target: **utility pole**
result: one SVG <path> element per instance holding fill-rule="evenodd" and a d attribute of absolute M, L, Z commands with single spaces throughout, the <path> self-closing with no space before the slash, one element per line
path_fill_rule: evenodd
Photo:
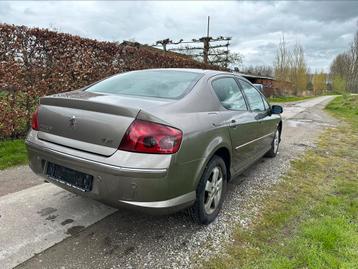
<path fill-rule="evenodd" d="M 209 36 L 210 18 L 210 16 L 208 16 L 207 25 L 207 33 L 206 37 L 203 37 L 198 40 L 202 42 L 203 42 L 203 62 L 206 64 L 208 64 L 209 53 L 210 45 L 210 40 L 211 38 Z"/>
<path fill-rule="evenodd" d="M 209 33 L 210 21 L 210 16 L 208 16 L 207 27 L 207 37 L 209 37 Z"/>
<path fill-rule="evenodd" d="M 172 51 L 181 53 L 186 54 L 197 60 L 199 60 L 207 64 L 218 64 L 224 67 L 227 67 L 229 63 L 229 48 L 231 37 L 225 37 L 221 36 L 214 38 L 210 36 L 210 16 L 208 16 L 207 19 L 206 35 L 198 39 L 193 39 L 190 41 L 184 41 L 180 38 L 179 42 L 174 42 L 168 38 L 163 40 L 156 41 L 156 42 L 153 46 L 161 45 L 164 51 Z M 197 44 L 200 43 L 203 45 L 195 45 L 193 46 L 187 45 L 179 47 L 172 46 L 167 49 L 167 45 L 190 44 Z"/>
<path fill-rule="evenodd" d="M 203 61 L 206 65 L 208 62 L 209 53 L 210 45 L 210 38 L 208 37 L 202 37 L 204 38 L 200 38 L 199 41 L 203 42 Z"/>

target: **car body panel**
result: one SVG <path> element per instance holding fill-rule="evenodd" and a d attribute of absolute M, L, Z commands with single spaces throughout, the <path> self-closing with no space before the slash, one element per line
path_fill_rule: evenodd
<path fill-rule="evenodd" d="M 41 98 L 39 112 L 40 131 L 38 135 L 40 139 L 85 151 L 92 152 L 101 155 L 110 156 L 116 151 L 124 134 L 141 109 L 168 103 L 171 102 L 150 98 L 142 98 L 138 102 L 138 98 L 124 97 L 120 97 L 112 95 L 104 95 L 76 91 L 72 93 L 57 94 L 53 96 Z"/>
<path fill-rule="evenodd" d="M 229 119 L 229 128 L 231 137 L 232 145 L 232 161 L 235 171 L 239 171 L 245 167 L 251 161 L 252 157 L 258 153 L 258 145 L 261 141 L 254 141 L 260 135 L 257 131 L 257 123 L 254 114 L 249 111 L 238 113 L 232 110 L 231 114 L 233 115 Z"/>
<path fill-rule="evenodd" d="M 251 111 L 241 112 L 228 110 L 223 107 L 213 91 L 211 84 L 212 79 L 227 76 L 239 78 L 231 73 L 216 71 L 190 70 L 204 74 L 182 98 L 177 100 L 101 94 L 79 90 L 42 98 L 40 102 L 39 117 L 40 131 L 30 130 L 26 140 L 31 168 L 36 173 L 44 177 L 49 181 L 65 189 L 106 203 L 118 207 L 125 206 L 143 209 L 147 211 L 173 212 L 189 206 L 195 202 L 195 190 L 208 162 L 218 150 L 225 149 L 231 158 L 230 175 L 237 175 L 269 150 L 274 132 L 282 118 L 278 115 L 270 115 L 269 110 L 264 116 Z M 128 127 L 135 119 L 147 120 L 174 127 L 182 131 L 183 136 L 179 151 L 174 154 L 153 154 L 129 152 L 117 149 L 121 140 Z M 82 192 L 47 177 L 45 173 L 47 162 L 52 162 L 93 176 L 93 190 L 89 192 Z M 76 129 L 71 126 L 71 120 L 73 116 L 78 120 Z M 236 121 L 233 127 L 232 120 Z"/>

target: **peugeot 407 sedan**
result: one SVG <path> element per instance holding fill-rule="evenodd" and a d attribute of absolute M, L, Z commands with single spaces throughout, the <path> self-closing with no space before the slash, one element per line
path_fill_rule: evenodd
<path fill-rule="evenodd" d="M 273 157 L 277 154 L 282 130 L 281 106 L 270 106 L 266 99 L 248 80 L 229 72 L 189 69 L 149 69 L 118 74 L 82 89 L 40 98 L 40 104 L 32 117 L 32 127 L 26 139 L 31 169 L 46 180 L 74 193 L 95 199 L 116 207 L 128 207 L 150 212 L 168 213 L 188 209 L 194 220 L 202 224 L 208 224 L 216 218 L 224 200 L 228 181 L 233 178 L 264 155 Z"/>

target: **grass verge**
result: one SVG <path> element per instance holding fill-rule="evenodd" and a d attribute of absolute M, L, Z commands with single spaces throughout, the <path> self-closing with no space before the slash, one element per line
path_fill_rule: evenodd
<path fill-rule="evenodd" d="M 346 96 L 340 96 L 336 98 L 331 102 L 327 105 L 326 109 L 332 114 L 337 117 L 345 120 L 351 123 L 351 127 L 354 128 L 358 128 L 358 96 L 356 95 L 348 95 Z"/>
<path fill-rule="evenodd" d="M 278 103 L 289 102 L 300 101 L 316 97 L 317 96 L 307 96 L 303 97 L 295 96 L 283 96 L 281 97 L 272 97 L 268 98 L 269 102 L 272 103 Z"/>
<path fill-rule="evenodd" d="M 0 170 L 11 167 L 12 166 L 19 165 L 27 163 L 27 154 L 25 146 L 24 140 L 20 139 L 15 139 L 17 140 L 10 140 L 0 141 Z"/>
<path fill-rule="evenodd" d="M 319 140 L 317 148 L 310 150 L 299 160 L 294 161 L 290 170 L 280 183 L 273 187 L 271 194 L 265 201 L 261 214 L 255 220 L 251 227 L 244 229 L 239 227 L 234 235 L 234 243 L 226 248 L 225 254 L 214 258 L 204 265 L 205 268 L 358 268 L 358 115 L 357 111 L 358 103 L 358 96 L 338 97 L 327 106 L 327 110 L 335 116 L 348 122 L 335 129 L 327 129 Z"/>

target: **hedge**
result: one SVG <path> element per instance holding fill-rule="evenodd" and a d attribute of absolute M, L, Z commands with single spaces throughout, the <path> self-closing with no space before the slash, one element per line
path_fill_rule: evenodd
<path fill-rule="evenodd" d="M 218 67 L 203 64 L 183 55 L 167 52 L 137 43 L 127 42 L 119 43 L 98 41 L 68 34 L 51 31 L 46 29 L 30 28 L 23 26 L 0 24 L 0 139 L 21 137 L 25 135 L 30 125 L 30 118 L 41 96 L 77 89 L 114 74 L 132 70 L 152 68 L 170 68 L 181 67 L 209 69 L 218 69 Z"/>

